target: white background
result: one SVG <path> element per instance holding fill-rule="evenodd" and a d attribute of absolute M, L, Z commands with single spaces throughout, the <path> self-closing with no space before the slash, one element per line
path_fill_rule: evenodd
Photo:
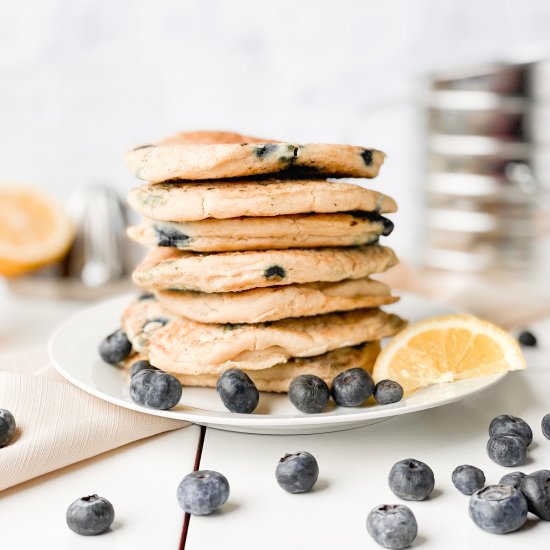
<path fill-rule="evenodd" d="M 63 199 L 75 187 L 103 181 L 116 186 L 123 195 L 134 182 L 122 163 L 125 149 L 183 129 L 226 129 L 293 141 L 346 142 L 381 148 L 389 155 L 381 177 L 372 184 L 394 196 L 402 208 L 391 242 L 402 256 L 411 258 L 415 249 L 415 221 L 421 214 L 421 178 L 417 176 L 421 147 L 414 82 L 418 75 L 437 68 L 502 59 L 531 47 L 550 43 L 550 4 L 547 0 L 485 1 L 445 0 L 316 0 L 263 2 L 256 0 L 2 0 L 0 15 L 0 182 L 27 182 L 47 187 Z"/>

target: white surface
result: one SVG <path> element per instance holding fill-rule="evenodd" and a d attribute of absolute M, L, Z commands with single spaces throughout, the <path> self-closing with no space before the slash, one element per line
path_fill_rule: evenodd
<path fill-rule="evenodd" d="M 484 533 L 468 518 L 468 498 L 457 491 L 451 483 L 451 472 L 460 464 L 473 464 L 484 470 L 488 483 L 497 483 L 501 476 L 518 468 L 504 468 L 492 462 L 485 453 L 489 421 L 496 415 L 506 413 L 519 415 L 530 423 L 534 432 L 534 441 L 529 453 L 528 464 L 519 469 L 528 472 L 550 466 L 550 443 L 540 432 L 540 420 L 550 409 L 547 390 L 550 385 L 550 371 L 530 372 L 512 373 L 502 382 L 477 397 L 440 408 L 390 419 L 374 426 L 330 434 L 287 437 L 237 434 L 207 429 L 200 468 L 219 470 L 228 478 L 231 488 L 230 499 L 221 512 L 209 517 L 192 517 L 186 549 L 235 548 L 242 550 L 279 550 L 283 548 L 323 549 L 327 548 L 374 549 L 380 548 L 367 534 L 365 524 L 367 514 L 376 505 L 402 502 L 413 510 L 419 524 L 419 535 L 413 547 L 424 550 L 500 550 L 526 548 L 541 550 L 548 547 L 550 523 L 531 518 L 519 533 L 503 536 Z M 434 471 L 436 482 L 431 498 L 423 502 L 404 502 L 393 496 L 387 485 L 387 473 L 396 461 L 410 457 L 425 461 Z M 320 470 L 319 482 L 310 494 L 288 495 L 276 484 L 274 472 L 278 459 L 286 453 L 307 450 L 317 458 Z"/>
<path fill-rule="evenodd" d="M 177 487 L 182 478 L 193 469 L 200 427 L 190 426 L 180 430 L 163 434 L 126 446 L 2 492 L 0 500 L 1 548 L 8 550 L 27 550 L 38 548 L 61 550 L 102 549 L 115 550 L 144 549 L 175 550 L 179 547 L 184 515 L 176 500 Z M 111 501 L 115 510 L 115 520 L 110 531 L 96 537 L 83 537 L 72 532 L 66 525 L 65 512 L 70 503 L 83 496 L 96 493 Z"/>
<path fill-rule="evenodd" d="M 550 387 L 550 318 L 531 325 L 541 344 L 537 350 L 525 350 L 529 371 L 514 374 L 479 397 L 433 410 L 400 417 L 366 428 L 319 436 L 255 436 L 208 430 L 201 467 L 218 469 L 228 476 L 232 493 L 222 512 L 207 518 L 191 518 L 187 549 L 206 550 L 212 548 L 273 549 L 296 548 L 305 540 L 304 548 L 379 548 L 368 536 L 363 524 L 368 511 L 379 502 L 397 502 L 385 485 L 385 477 L 392 462 L 412 455 L 427 461 L 435 469 L 437 498 L 411 505 L 419 521 L 420 533 L 415 547 L 423 550 L 458 549 L 487 550 L 546 549 L 550 524 L 530 523 L 533 528 L 505 536 L 490 535 L 476 529 L 467 516 L 467 500 L 451 486 L 449 474 L 458 463 L 469 462 L 484 468 L 489 481 L 497 481 L 506 470 L 487 459 L 484 449 L 488 422 L 494 415 L 509 412 L 523 416 L 533 425 L 536 446 L 530 451 L 531 462 L 523 469 L 527 472 L 550 466 L 550 443 L 541 436 L 538 425 L 543 414 L 550 411 L 546 388 Z M 177 549 L 183 516 L 175 504 L 174 485 L 193 465 L 192 441 L 198 438 L 198 428 L 192 427 L 133 444 L 3 492 L 0 496 L 0 523 L 2 530 L 2 548 L 58 550 L 101 549 Z M 92 490 L 112 499 L 119 520 L 124 522 L 117 531 L 95 538 L 80 538 L 66 529 L 63 516 L 70 501 Z M 31 316 L 31 304 L 23 300 L 29 318 L 19 314 L 22 307 L 20 298 L 10 297 L 0 308 L 5 327 L 16 336 L 13 349 L 25 346 L 45 346 L 47 334 L 64 312 L 54 302 L 38 301 Z M 320 461 L 321 477 L 317 490 L 307 495 L 289 496 L 276 486 L 273 475 L 277 459 L 285 452 L 308 448 Z M 135 489 L 135 477 L 154 481 L 142 484 L 141 490 Z M 147 477 L 146 470 L 154 469 L 154 477 Z M 3 341 L 10 348 L 11 338 Z"/>
<path fill-rule="evenodd" d="M 301 413 L 294 408 L 285 394 L 261 394 L 260 406 L 252 415 L 229 413 L 224 407 L 214 389 L 198 388 L 185 388 L 179 405 L 167 411 L 144 408 L 133 402 L 129 396 L 127 372 L 102 362 L 97 353 L 98 343 L 110 332 L 115 329 L 121 313 L 131 299 L 129 295 L 107 301 L 80 312 L 63 323 L 51 338 L 49 350 L 52 362 L 59 372 L 78 387 L 102 399 L 135 410 L 161 416 L 186 420 L 211 427 L 251 433 L 278 434 L 316 433 L 354 428 L 366 425 L 384 418 L 405 414 L 434 407 L 462 399 L 485 389 L 505 376 L 497 375 L 430 387 L 414 394 L 399 403 L 383 406 L 370 406 L 354 408 L 334 407 L 322 414 L 310 415 Z M 408 320 L 413 321 L 448 312 L 449 308 L 411 294 L 402 296 L 402 300 L 389 308 Z"/>

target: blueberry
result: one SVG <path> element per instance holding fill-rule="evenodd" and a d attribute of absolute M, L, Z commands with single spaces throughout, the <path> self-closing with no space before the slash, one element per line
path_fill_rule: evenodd
<path fill-rule="evenodd" d="M 429 466 L 418 460 L 409 458 L 400 461 L 394 464 L 390 471 L 388 478 L 388 483 L 390 488 L 395 495 L 405 500 L 424 500 L 430 495 L 434 487 L 435 482 L 433 472 Z"/>
<path fill-rule="evenodd" d="M 374 383 L 370 375 L 363 368 L 352 368 L 337 375 L 332 382 L 332 396 L 336 404 L 345 407 L 355 407 L 360 405 L 372 395 L 374 388 Z"/>
<path fill-rule="evenodd" d="M 106 337 L 99 345 L 99 353 L 102 359 L 106 362 L 114 365 L 120 362 L 128 356 L 132 349 L 132 345 L 124 332 L 120 328 Z"/>
<path fill-rule="evenodd" d="M 286 491 L 293 494 L 302 493 L 310 491 L 318 479 L 319 471 L 318 464 L 314 456 L 309 453 L 304 451 L 300 451 L 292 454 L 285 454 L 278 462 L 275 473 L 278 484 Z"/>
<path fill-rule="evenodd" d="M 255 148 L 254 151 L 257 157 L 259 158 L 263 158 L 273 153 L 278 149 L 278 145 L 274 143 L 268 143 L 266 144 L 265 144 Z"/>
<path fill-rule="evenodd" d="M 216 385 L 217 391 L 225 407 L 231 412 L 248 414 L 253 412 L 257 407 L 259 400 L 259 393 L 257 388 L 252 380 L 246 373 L 239 369 L 234 368 L 225 371 L 219 378 Z"/>
<path fill-rule="evenodd" d="M 153 366 L 152 366 L 150 362 L 146 360 L 140 360 L 133 362 L 130 368 L 130 376 L 131 378 L 143 370 L 159 370 L 159 369 Z"/>
<path fill-rule="evenodd" d="M 156 299 L 154 294 L 150 292 L 142 292 L 138 297 L 138 301 L 153 300 L 155 300 Z"/>
<path fill-rule="evenodd" d="M 328 403 L 330 395 L 328 386 L 322 379 L 314 375 L 300 375 L 292 380 L 289 386 L 288 396 L 292 404 L 299 410 L 308 414 L 319 413 L 323 411 Z"/>
<path fill-rule="evenodd" d="M 539 470 L 528 475 L 521 481 L 520 490 L 527 501 L 529 511 L 544 520 L 550 521 L 550 470 Z"/>
<path fill-rule="evenodd" d="M 533 434 L 529 425 L 521 418 L 510 415 L 501 415 L 494 418 L 491 422 L 489 428 L 489 436 L 500 435 L 515 435 L 525 439 L 526 446 L 530 445 L 533 439 Z"/>
<path fill-rule="evenodd" d="M 381 380 L 376 385 L 374 389 L 374 397 L 378 404 L 383 405 L 399 402 L 402 398 L 404 393 L 402 386 L 397 382 L 390 380 Z"/>
<path fill-rule="evenodd" d="M 178 404 L 182 394 L 182 388 L 180 382 L 173 376 L 160 370 L 156 370 L 146 369 L 139 372 L 132 377 L 130 383 L 130 395 L 133 401 L 139 404 L 150 408 L 166 410 L 171 408 Z"/>
<path fill-rule="evenodd" d="M 282 279 L 286 276 L 286 272 L 284 268 L 280 266 L 276 265 L 268 266 L 264 271 L 264 277 L 269 280 L 278 279 Z"/>
<path fill-rule="evenodd" d="M 180 232 L 175 228 L 167 224 L 163 226 L 155 226 L 155 231 L 157 239 L 157 245 L 160 247 L 186 248 L 189 244 L 190 237 Z"/>
<path fill-rule="evenodd" d="M 15 433 L 16 425 L 15 419 L 12 413 L 5 409 L 0 409 L 0 447 L 2 447 L 9 443 L 13 437 Z"/>
<path fill-rule="evenodd" d="M 461 492 L 466 495 L 471 495 L 485 486 L 485 476 L 482 470 L 474 466 L 468 465 L 461 465 L 456 467 L 452 474 L 452 481 L 455 487 Z"/>
<path fill-rule="evenodd" d="M 504 475 L 499 481 L 499 485 L 507 485 L 519 490 L 521 485 L 522 480 L 526 477 L 525 473 L 517 471 L 518 472 L 512 472 Z"/>
<path fill-rule="evenodd" d="M 548 414 L 543 417 L 541 424 L 542 432 L 544 436 L 548 439 L 550 439 L 550 414 Z"/>
<path fill-rule="evenodd" d="M 373 508 L 367 517 L 366 525 L 368 532 L 377 543 L 386 548 L 397 550 L 410 546 L 417 536 L 418 527 L 414 514 L 407 506 L 398 504 L 394 505 L 380 505 Z"/>
<path fill-rule="evenodd" d="M 489 440 L 486 447 L 489 458 L 501 466 L 513 467 L 525 464 L 527 448 L 525 440 L 520 437 L 513 435 L 494 435 Z"/>
<path fill-rule="evenodd" d="M 220 473 L 210 470 L 201 470 L 186 475 L 180 483 L 177 490 L 177 498 L 179 506 L 186 512 L 195 515 L 205 515 L 210 514 L 224 504 L 228 499 L 230 491 L 230 487 L 227 478 Z"/>
<path fill-rule="evenodd" d="M 473 494 L 470 499 L 469 508 L 469 512 L 470 516 L 476 525 L 482 529 L 491 533 L 498 534 L 508 533 L 517 530 L 525 523 L 527 516 L 527 502 L 523 495 L 516 489 L 510 486 L 490 485 Z"/>
<path fill-rule="evenodd" d="M 113 522 L 115 513 L 112 504 L 106 499 L 97 495 L 89 495 L 76 500 L 68 507 L 66 514 L 66 521 L 70 529 L 78 534 L 87 536 L 98 535 L 104 532 L 110 527 Z"/>
<path fill-rule="evenodd" d="M 523 331 L 519 334 L 518 339 L 519 343 L 523 346 L 529 347 L 533 347 L 537 346 L 537 340 L 535 336 L 532 332 L 526 330 L 524 331 Z"/>
<path fill-rule="evenodd" d="M 360 153 L 362 158 L 365 165 L 369 166 L 372 164 L 373 156 L 372 150 L 366 149 L 362 149 L 364 150 Z"/>

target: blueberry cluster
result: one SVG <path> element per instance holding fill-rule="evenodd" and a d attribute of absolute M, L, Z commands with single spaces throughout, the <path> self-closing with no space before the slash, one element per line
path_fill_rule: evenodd
<path fill-rule="evenodd" d="M 130 396 L 134 402 L 145 407 L 163 410 L 171 409 L 179 403 L 182 393 L 181 383 L 174 376 L 159 369 L 146 360 L 137 360 L 130 366 Z M 122 330 L 118 329 L 107 337 L 100 343 L 98 351 L 102 359 L 109 364 L 117 365 L 126 359 L 132 352 L 132 345 L 127 336 Z M 166 323 L 164 319 L 154 319 L 155 322 Z M 146 295 L 143 299 L 150 299 Z"/>
<path fill-rule="evenodd" d="M 324 380 L 317 376 L 310 374 L 306 374 L 298 376 L 292 380 L 289 386 L 288 396 L 291 403 L 300 411 L 309 414 L 322 413 L 328 405 L 331 395 L 336 405 L 346 407 L 357 407 L 363 405 L 367 399 L 372 396 L 381 405 L 391 404 L 400 401 L 403 396 L 403 388 L 396 382 L 389 380 L 382 380 L 375 385 L 369 373 L 361 368 L 353 368 L 337 375 L 332 382 L 331 390 Z M 259 399 L 259 393 L 254 383 L 244 371 L 234 368 L 226 371 L 219 377 L 216 388 L 219 395 L 225 407 L 231 412 L 244 413 L 252 413 L 258 405 Z"/>
<path fill-rule="evenodd" d="M 494 418 L 491 422 L 489 428 L 489 440 L 487 444 L 487 454 L 493 461 L 500 465 L 510 467 L 515 467 L 525 464 L 527 456 L 527 449 L 530 445 L 533 439 L 532 431 L 529 425 L 521 418 L 510 415 L 501 415 Z"/>

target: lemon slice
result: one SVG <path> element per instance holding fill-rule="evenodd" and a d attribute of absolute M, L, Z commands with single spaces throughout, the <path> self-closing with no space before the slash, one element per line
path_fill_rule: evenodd
<path fill-rule="evenodd" d="M 402 385 L 406 394 L 426 386 L 510 371 L 525 369 L 526 365 L 518 344 L 514 338 L 496 325 L 469 315 L 448 315 L 430 319 L 415 323 L 397 334 L 377 358 L 373 371 L 373 377 L 376 382 L 385 379 L 395 380 Z"/>
<path fill-rule="evenodd" d="M 62 207 L 46 194 L 39 190 L 31 187 L 15 186 L 0 186 L 0 275 L 14 276 L 59 260 L 67 251 L 72 242 L 74 235 L 73 225 Z"/>

